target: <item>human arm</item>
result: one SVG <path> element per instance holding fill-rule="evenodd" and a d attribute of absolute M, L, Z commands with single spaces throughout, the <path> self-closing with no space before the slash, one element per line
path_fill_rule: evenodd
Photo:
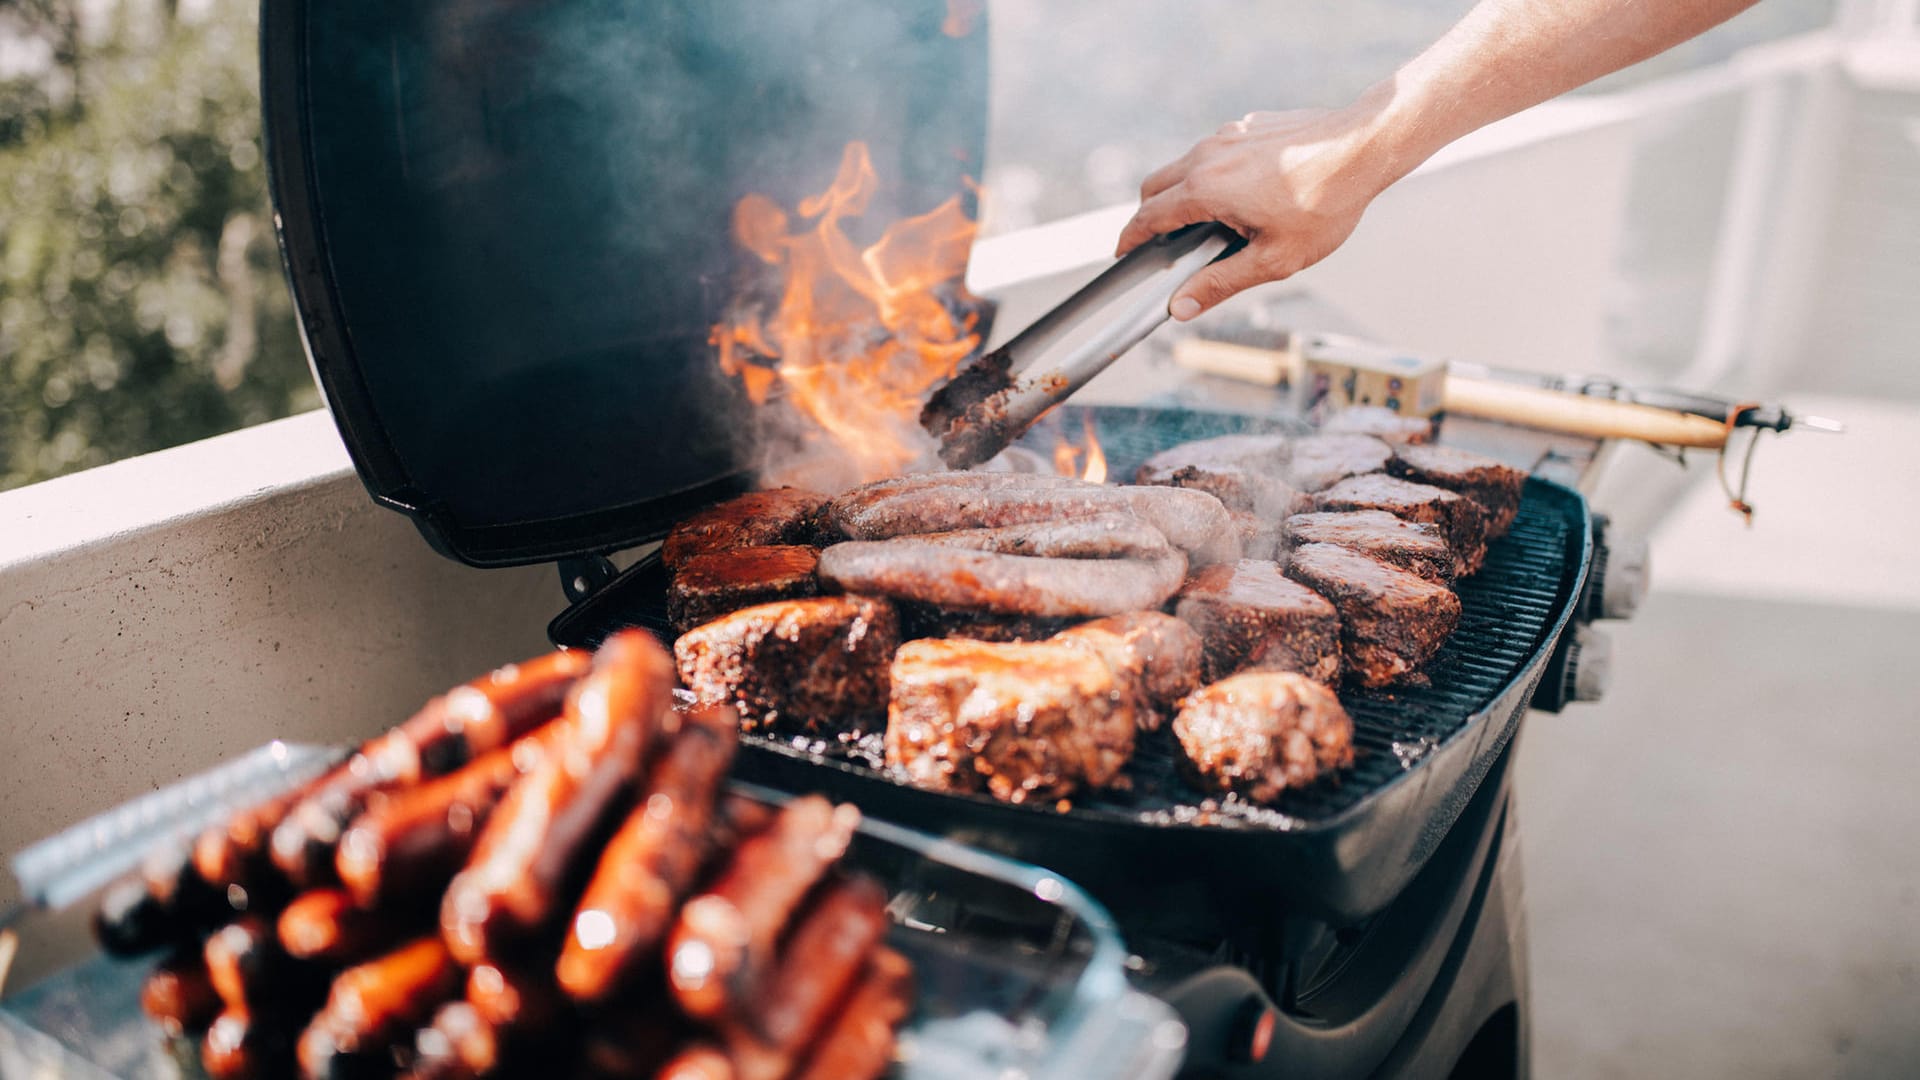
<path fill-rule="evenodd" d="M 1142 206 L 1120 235 L 1117 252 L 1122 255 L 1153 236 L 1199 221 L 1220 221 L 1250 241 L 1243 251 L 1198 273 L 1177 292 L 1169 308 L 1177 319 L 1189 319 L 1251 285 L 1282 279 L 1322 259 L 1346 240 L 1375 196 L 1447 144 L 1478 128 L 1677 45 L 1752 6 L 1754 0 L 1483 0 L 1433 45 L 1343 109 L 1256 113 L 1226 125 L 1142 183 Z"/>

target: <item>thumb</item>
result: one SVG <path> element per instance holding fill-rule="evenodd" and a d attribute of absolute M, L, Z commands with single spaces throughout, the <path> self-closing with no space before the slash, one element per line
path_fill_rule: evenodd
<path fill-rule="evenodd" d="M 1228 258 L 1211 264 L 1194 274 L 1175 294 L 1168 306 L 1173 319 L 1184 322 L 1194 318 L 1241 291 L 1265 280 L 1255 259 L 1249 256 L 1250 249 L 1244 249 Z"/>

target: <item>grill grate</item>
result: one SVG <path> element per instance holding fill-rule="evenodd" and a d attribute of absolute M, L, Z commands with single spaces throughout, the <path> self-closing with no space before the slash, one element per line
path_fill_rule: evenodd
<path fill-rule="evenodd" d="M 1481 573 L 1456 583 L 1463 610 L 1456 631 L 1426 668 L 1427 684 L 1374 689 L 1343 687 L 1339 696 L 1355 722 L 1355 767 L 1283 796 L 1269 808 L 1209 795 L 1187 783 L 1178 768 L 1180 753 L 1168 729 L 1142 737 L 1126 772 L 1130 788 L 1081 795 L 1073 801 L 1078 814 L 1141 821 L 1241 824 L 1286 830 L 1335 817 L 1421 763 L 1433 750 L 1458 733 L 1534 659 L 1559 614 L 1565 592 L 1572 521 L 1557 509 L 1530 499 L 1523 504 L 1509 534 L 1491 545 Z M 1127 479 L 1147 456 L 1186 441 L 1246 431 L 1299 430 L 1298 426 L 1260 417 L 1198 411 L 1067 407 L 1059 410 L 1024 441 L 1045 454 L 1063 434 L 1080 443 L 1083 413 L 1091 413 L 1114 479 Z M 893 779 L 879 764 L 877 736 L 846 743 L 802 740 L 806 750 Z M 790 750 L 797 744 L 790 736 L 744 735 L 744 739 Z M 664 631 L 660 612 L 647 612 L 638 621 Z"/>

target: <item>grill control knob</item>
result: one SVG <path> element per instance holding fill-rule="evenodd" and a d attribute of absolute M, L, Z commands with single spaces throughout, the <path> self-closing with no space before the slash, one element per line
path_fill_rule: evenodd
<path fill-rule="evenodd" d="M 1568 642 L 1565 665 L 1562 671 L 1561 700 L 1567 702 L 1595 702 L 1601 699 L 1609 683 L 1611 674 L 1612 646 L 1610 636 L 1584 623 L 1572 629 L 1572 639 Z"/>
<path fill-rule="evenodd" d="M 1616 534 L 1604 516 L 1596 515 L 1595 548 L 1591 573 L 1582 614 L 1585 619 L 1627 619 L 1634 613 L 1645 596 L 1650 583 L 1650 547 L 1644 536 Z"/>

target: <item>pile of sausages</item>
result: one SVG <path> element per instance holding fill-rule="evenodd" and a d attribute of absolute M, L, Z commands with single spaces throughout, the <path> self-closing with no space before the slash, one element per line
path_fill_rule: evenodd
<path fill-rule="evenodd" d="M 859 821 L 855 808 L 805 796 L 776 809 L 722 791 L 737 739 L 733 709 L 676 709 L 674 664 L 652 637 L 633 631 L 611 638 L 594 656 L 564 651 L 498 670 L 435 699 L 414 716 L 294 793 L 240 811 L 181 850 L 154 854 L 137 875 L 109 889 L 95 922 L 103 946 L 119 956 L 165 952 L 143 989 L 143 1007 L 174 1037 L 200 1036 L 202 1063 L 213 1077 L 468 1077 L 549 1074 L 689 1080 L 876 1077 L 886 1070 L 911 1001 L 912 969 L 884 943 L 886 891 L 840 865 Z"/>

